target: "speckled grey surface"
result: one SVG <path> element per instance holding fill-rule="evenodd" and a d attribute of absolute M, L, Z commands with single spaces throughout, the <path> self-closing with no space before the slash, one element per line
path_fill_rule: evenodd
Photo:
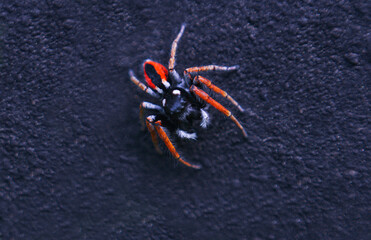
<path fill-rule="evenodd" d="M 305 1 L 293 4 L 282 1 L 220 1 L 216 4 L 204 1 L 26 1 L 0 2 L 0 232 L 0 239 L 370 239 L 371 219 L 370 162 L 370 73 L 371 51 L 370 15 L 365 1 Z M 141 63 L 148 58 L 167 64 L 170 46 L 183 21 L 188 25 L 179 46 L 177 66 L 180 71 L 186 67 L 213 63 L 230 65 L 239 64 L 242 68 L 236 73 L 207 75 L 216 84 L 227 91 L 248 110 L 243 115 L 221 98 L 216 98 L 232 110 L 245 126 L 249 136 L 246 141 L 232 122 L 215 111 L 211 110 L 212 126 L 206 131 L 199 131 L 199 141 L 179 144 L 178 149 L 186 159 L 203 164 L 203 170 L 197 171 L 182 167 L 169 157 L 157 155 L 147 132 L 141 132 L 138 120 L 138 105 L 144 99 L 149 99 L 130 82 L 127 73 L 131 68 L 142 78 Z"/>

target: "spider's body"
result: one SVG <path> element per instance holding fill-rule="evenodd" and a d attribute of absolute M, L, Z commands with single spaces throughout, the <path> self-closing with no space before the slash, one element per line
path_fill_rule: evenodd
<path fill-rule="evenodd" d="M 193 127 L 193 122 L 201 119 L 202 115 L 201 112 L 205 105 L 205 104 L 199 101 L 193 93 L 189 91 L 189 86 L 192 84 L 186 79 L 182 78 L 174 71 L 175 74 L 168 74 L 168 71 L 161 65 L 150 60 L 145 60 L 144 67 L 145 77 L 148 85 L 154 89 L 158 88 L 157 92 L 160 99 L 162 109 L 159 114 L 156 115 L 157 120 L 162 120 L 164 125 L 170 130 L 168 131 L 178 130 L 175 128 L 179 127 L 181 129 L 186 128 L 191 131 L 190 127 Z M 156 69 L 159 71 L 163 70 L 163 75 L 167 81 L 161 81 L 161 74 L 156 73 Z M 148 106 L 151 104 L 144 103 Z"/>
<path fill-rule="evenodd" d="M 140 82 L 134 75 L 132 71 L 129 72 L 131 81 L 147 93 L 161 101 L 159 105 L 148 102 L 142 102 L 140 106 L 140 120 L 144 126 L 144 121 L 143 117 L 145 109 L 153 110 L 155 114 L 148 116 L 145 121 L 147 128 L 151 134 L 152 140 L 157 151 L 161 153 L 158 143 L 157 135 L 161 138 L 173 156 L 178 160 L 189 167 L 200 168 L 199 165 L 189 163 L 182 159 L 171 142 L 166 132 L 175 133 L 181 138 L 196 140 L 197 136 L 195 130 L 196 125 L 206 128 L 209 123 L 209 116 L 207 112 L 207 103 L 211 105 L 235 122 L 235 123 L 242 131 L 245 138 L 247 135 L 243 127 L 231 113 L 231 112 L 209 96 L 202 88 L 206 87 L 228 99 L 243 112 L 241 106 L 224 91 L 212 84 L 210 80 L 196 74 L 203 71 L 211 71 L 216 70 L 227 71 L 236 70 L 239 66 L 226 67 L 213 65 L 198 67 L 186 68 L 183 79 L 175 70 L 175 55 L 178 42 L 184 31 L 185 25 L 183 25 L 177 37 L 172 44 L 171 55 L 168 69 L 159 63 L 150 60 L 146 60 L 143 65 L 144 75 L 146 80 L 147 86 Z"/>

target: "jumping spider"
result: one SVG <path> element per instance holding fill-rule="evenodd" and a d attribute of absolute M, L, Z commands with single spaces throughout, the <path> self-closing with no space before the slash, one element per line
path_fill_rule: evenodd
<path fill-rule="evenodd" d="M 162 105 L 155 104 L 148 102 L 142 102 L 140 105 L 140 119 L 142 126 L 146 125 L 150 133 L 155 148 L 157 152 L 161 153 L 157 136 L 163 141 L 173 157 L 185 165 L 199 170 L 201 166 L 197 164 L 192 164 L 184 160 L 177 151 L 168 136 L 168 133 L 174 133 L 181 138 L 196 140 L 197 136 L 193 128 L 195 124 L 199 124 L 202 128 L 206 128 L 209 123 L 209 116 L 206 110 L 206 103 L 208 103 L 233 121 L 241 130 L 244 136 L 247 137 L 245 130 L 238 120 L 233 116 L 231 112 L 211 97 L 202 89 L 207 87 L 212 91 L 225 97 L 241 111 L 245 110 L 231 97 L 227 93 L 211 83 L 211 81 L 197 74 L 200 72 L 220 70 L 221 71 L 228 71 L 237 70 L 239 66 L 233 66 L 229 67 L 212 65 L 187 68 L 184 72 L 184 77 L 181 77 L 174 68 L 176 51 L 178 43 L 185 29 L 185 24 L 183 24 L 176 38 L 172 43 L 171 52 L 168 68 L 158 63 L 151 60 L 146 60 L 143 65 L 145 79 L 148 86 L 144 84 L 135 77 L 132 70 L 129 71 L 131 81 L 148 94 L 160 100 Z M 144 121 L 144 109 L 153 110 L 155 114 L 148 116 Z"/>

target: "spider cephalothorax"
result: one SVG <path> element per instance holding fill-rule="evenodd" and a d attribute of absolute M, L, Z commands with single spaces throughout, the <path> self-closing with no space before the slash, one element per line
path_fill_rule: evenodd
<path fill-rule="evenodd" d="M 175 55 L 178 42 L 184 32 L 185 26 L 183 23 L 180 31 L 177 36 L 172 45 L 168 69 L 159 63 L 150 60 L 146 60 L 143 65 L 144 74 L 147 86 L 141 82 L 136 78 L 130 69 L 129 73 L 131 81 L 148 94 L 160 100 L 159 104 L 155 104 L 148 102 L 142 102 L 140 105 L 140 120 L 143 126 L 146 125 L 151 135 L 153 143 L 157 151 L 161 153 L 158 142 L 157 135 L 163 141 L 173 156 L 182 163 L 189 167 L 199 169 L 200 165 L 190 163 L 186 161 L 181 157 L 168 137 L 168 133 L 174 133 L 181 138 L 196 140 L 197 136 L 195 129 L 196 125 L 206 128 L 209 123 L 209 116 L 206 109 L 208 103 L 233 121 L 241 130 L 245 138 L 247 135 L 243 127 L 230 111 L 212 98 L 202 89 L 207 87 L 212 91 L 225 97 L 242 111 L 244 111 L 237 102 L 224 91 L 212 84 L 210 80 L 198 75 L 199 72 L 220 70 L 218 71 L 230 71 L 238 69 L 238 66 L 229 67 L 212 65 L 187 68 L 184 72 L 184 77 L 180 77 L 174 68 L 175 66 Z M 144 109 L 151 110 L 155 113 L 144 118 Z"/>

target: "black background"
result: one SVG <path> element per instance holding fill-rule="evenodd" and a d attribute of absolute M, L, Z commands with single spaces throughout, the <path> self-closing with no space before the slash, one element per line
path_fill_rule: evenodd
<path fill-rule="evenodd" d="M 25 0 L 0 2 L 0 65 L 0 136 L 1 178 L 0 239 L 370 239 L 371 217 L 370 173 L 371 165 L 368 139 L 370 132 L 370 78 L 371 42 L 369 5 L 363 1 L 263 1 L 211 1 L 40 1 Z M 211 73 L 205 75 L 235 98 L 248 111 L 241 113 L 221 97 L 216 98 L 231 109 L 244 125 L 249 135 L 246 141 L 234 123 L 211 108 L 212 124 L 208 130 L 200 130 L 198 142 L 179 143 L 177 147 L 186 159 L 203 165 L 203 170 L 197 171 L 184 167 L 168 156 L 160 156 L 155 152 L 148 133 L 139 129 L 138 106 L 141 101 L 150 99 L 131 83 L 127 71 L 132 68 L 143 81 L 142 63 L 147 57 L 167 65 L 171 44 L 183 22 L 188 24 L 179 46 L 176 68 L 181 72 L 187 67 L 209 64 L 240 65 L 241 70 L 231 73 Z"/>

